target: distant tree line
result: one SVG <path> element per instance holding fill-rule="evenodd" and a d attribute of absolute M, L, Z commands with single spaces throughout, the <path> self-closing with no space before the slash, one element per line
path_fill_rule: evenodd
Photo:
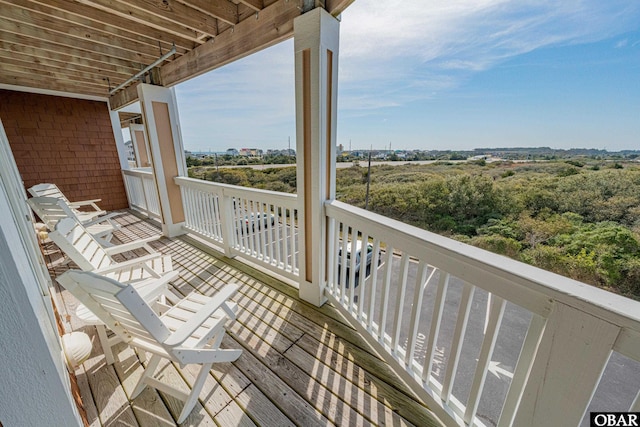
<path fill-rule="evenodd" d="M 640 300 L 640 164 L 576 159 L 564 161 L 537 163 L 486 163 L 482 161 L 460 164 L 441 162 L 430 165 L 377 166 L 372 168 L 369 210 L 570 277 L 635 298 Z M 269 169 L 261 171 L 250 169 L 189 169 L 195 177 L 238 185 L 295 193 L 296 183 L 295 167 Z M 364 208 L 367 169 L 356 166 L 337 170 L 337 199 Z"/>

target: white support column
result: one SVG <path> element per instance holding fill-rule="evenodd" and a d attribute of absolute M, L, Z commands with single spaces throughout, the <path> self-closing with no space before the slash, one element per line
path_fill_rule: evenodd
<path fill-rule="evenodd" d="M 149 146 L 145 134 L 144 125 L 138 124 L 130 124 L 129 128 L 132 140 L 132 143 L 136 161 L 136 166 L 140 168 L 151 167 L 150 157 L 149 150 Z"/>
<path fill-rule="evenodd" d="M 174 91 L 168 88 L 146 84 L 139 84 L 138 91 L 142 114 L 149 145 L 152 165 L 160 203 L 162 226 L 164 235 L 171 237 L 184 233 L 183 228 L 185 217 L 180 187 L 174 183 L 175 176 L 187 176 L 187 171 Z"/>
<path fill-rule="evenodd" d="M 322 8 L 316 8 L 302 15 L 294 20 L 296 119 L 297 175 L 300 289 L 300 298 L 318 306 L 325 302 L 324 291 L 327 282 L 328 238 L 324 202 L 335 198 L 335 156 L 339 31 L 339 22 Z"/>
<path fill-rule="evenodd" d="M 124 140 L 122 135 L 122 131 L 120 123 L 119 115 L 117 111 L 113 111 L 109 109 L 111 123 L 114 136 L 116 142 L 116 146 L 121 166 L 121 169 L 125 170 L 129 169 L 127 154 L 127 150 L 124 144 Z"/>
<path fill-rule="evenodd" d="M 513 424 L 517 426 L 558 425 L 579 425 L 598 384 L 610 356 L 612 348 L 620 331 L 620 327 L 573 307 L 555 302 L 544 329 Z"/>

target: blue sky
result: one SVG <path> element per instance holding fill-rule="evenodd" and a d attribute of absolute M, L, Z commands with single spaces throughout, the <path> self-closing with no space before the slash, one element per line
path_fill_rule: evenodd
<path fill-rule="evenodd" d="M 341 17 L 338 98 L 338 143 L 351 148 L 398 149 L 471 149 L 479 147 L 533 146 L 605 148 L 609 150 L 640 149 L 640 0 L 429 0 L 356 0 Z M 291 40 L 176 86 L 185 149 L 196 151 L 223 151 L 230 147 L 287 148 L 289 136 L 295 149 L 295 123 L 293 44 Z"/>

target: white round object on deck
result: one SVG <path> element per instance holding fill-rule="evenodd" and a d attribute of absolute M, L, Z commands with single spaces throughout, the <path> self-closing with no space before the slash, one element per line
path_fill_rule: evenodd
<path fill-rule="evenodd" d="M 69 367 L 73 370 L 89 358 L 92 350 L 92 344 L 88 335 L 78 331 L 76 331 L 71 333 L 65 334 L 61 337 L 62 341 L 63 352 L 66 360 Z"/>

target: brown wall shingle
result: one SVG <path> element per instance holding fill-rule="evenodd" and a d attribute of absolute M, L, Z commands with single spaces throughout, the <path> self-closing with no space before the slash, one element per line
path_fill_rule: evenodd
<path fill-rule="evenodd" d="M 0 90 L 0 116 L 19 170 L 26 188 L 45 182 L 56 183 L 70 200 L 102 199 L 99 205 L 102 209 L 109 210 L 127 208 L 128 204 L 121 173 L 120 165 L 107 104 L 103 102 L 4 90 Z"/>

